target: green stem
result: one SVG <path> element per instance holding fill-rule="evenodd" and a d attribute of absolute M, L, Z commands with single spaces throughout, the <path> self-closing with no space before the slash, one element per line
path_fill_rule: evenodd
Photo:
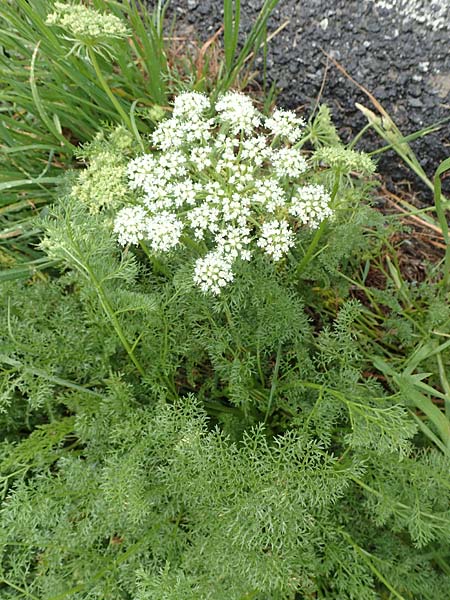
<path fill-rule="evenodd" d="M 367 123 L 355 136 L 348 146 L 348 149 L 352 149 L 365 133 L 366 131 L 372 127 L 372 123 Z"/>
<path fill-rule="evenodd" d="M 103 289 L 92 272 L 90 272 L 92 280 L 96 288 L 101 303 L 104 310 L 111 322 L 122 344 L 141 376 L 145 377 L 145 371 L 134 354 L 133 350 L 128 341 L 113 309 Z"/>
<path fill-rule="evenodd" d="M 437 359 L 440 378 L 442 387 L 443 387 L 445 395 L 445 412 L 446 416 L 450 421 L 450 386 L 449 382 L 447 378 L 446 370 L 440 353 L 437 353 L 436 357 Z"/>
<path fill-rule="evenodd" d="M 165 266 L 157 257 L 156 255 L 151 253 L 148 247 L 144 241 L 140 241 L 139 243 L 141 247 L 149 261 L 152 265 L 155 273 L 159 273 L 167 277 L 170 277 L 170 272 Z"/>
<path fill-rule="evenodd" d="M 3 578 L 1 580 L 0 578 L 0 583 L 4 584 L 13 589 L 14 589 L 20 593 L 24 596 L 33 600 L 39 600 L 38 597 L 32 594 L 26 590 Z"/>
<path fill-rule="evenodd" d="M 278 380 L 278 376 L 281 359 L 281 353 L 282 345 L 280 341 L 278 348 L 275 365 L 273 373 L 268 405 L 264 419 L 264 423 L 268 423 L 267 422 L 270 412 L 275 394 L 277 386 Z"/>
<path fill-rule="evenodd" d="M 319 227 L 316 231 L 312 240 L 303 258 L 297 266 L 295 273 L 297 276 L 301 274 L 309 263 L 315 251 L 324 232 L 325 228 L 325 221 L 322 221 Z"/>
<path fill-rule="evenodd" d="M 15 369 L 41 377 L 57 385 L 95 396 L 99 398 L 103 398 L 103 395 L 81 385 L 79 385 L 71 381 L 55 376 L 48 373 L 44 370 L 26 365 L 19 361 L 4 354 L 0 354 L 0 363 L 5 363 L 15 368 Z"/>
<path fill-rule="evenodd" d="M 265 380 L 262 369 L 260 351 L 260 343 L 258 338 L 256 356 L 258 373 L 262 386 L 265 387 Z"/>
<path fill-rule="evenodd" d="M 374 574 L 385 586 L 398 600 L 406 600 L 387 580 L 384 576 L 378 569 L 375 565 L 372 560 L 373 556 L 368 552 L 359 546 L 351 537 L 347 532 L 341 530 L 343 537 L 350 543 L 353 548 L 362 558 L 366 563 L 370 569 Z"/>
<path fill-rule="evenodd" d="M 68 248 L 64 250 L 81 273 L 91 281 L 96 291 L 103 309 L 110 320 L 125 350 L 141 375 L 145 376 L 145 371 L 134 354 L 133 348 L 129 343 L 105 292 L 101 284 L 98 280 L 88 263 L 79 258 L 83 255 L 82 251 L 76 242 L 70 226 L 66 229 L 70 239 L 79 256 L 74 255 Z"/>
<path fill-rule="evenodd" d="M 133 126 L 130 118 L 124 110 L 119 102 L 112 92 L 107 83 L 104 77 L 99 65 L 96 57 L 95 52 L 92 47 L 88 47 L 88 52 L 89 58 L 93 66 L 99 81 L 121 118 L 124 123 L 129 130 L 129 131 L 133 132 Z"/>

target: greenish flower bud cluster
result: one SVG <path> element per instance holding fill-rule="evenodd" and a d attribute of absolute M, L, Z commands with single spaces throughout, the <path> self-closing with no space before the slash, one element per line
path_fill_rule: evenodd
<path fill-rule="evenodd" d="M 341 145 L 327 146 L 318 149 L 313 156 L 315 162 L 324 164 L 340 171 L 344 174 L 349 174 L 353 172 L 368 176 L 374 173 L 376 168 L 374 163 L 367 154 L 348 149 Z"/>
<path fill-rule="evenodd" d="M 49 25 L 55 25 L 60 27 L 66 31 L 74 40 L 81 41 L 89 45 L 94 45 L 99 42 L 114 38 L 126 38 L 129 33 L 128 28 L 119 18 L 112 14 L 103 14 L 96 10 L 88 8 L 82 5 L 77 5 L 70 3 L 55 2 L 55 11 L 48 15 L 46 22 Z"/>
<path fill-rule="evenodd" d="M 130 194 L 126 174 L 127 158 L 132 142 L 132 136 L 124 127 L 118 127 L 111 132 L 106 141 L 103 133 L 98 134 L 94 142 L 87 146 L 82 156 L 88 163 L 88 167 L 80 171 L 71 190 L 71 196 L 81 202 L 88 207 L 90 213 L 94 214 L 105 208 L 118 208 Z"/>

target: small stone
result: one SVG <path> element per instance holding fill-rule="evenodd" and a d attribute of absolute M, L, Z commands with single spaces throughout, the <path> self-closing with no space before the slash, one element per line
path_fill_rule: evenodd
<path fill-rule="evenodd" d="M 408 105 L 414 108 L 421 108 L 423 107 L 423 103 L 419 98 L 415 98 L 410 96 L 409 95 L 407 99 L 408 101 Z"/>

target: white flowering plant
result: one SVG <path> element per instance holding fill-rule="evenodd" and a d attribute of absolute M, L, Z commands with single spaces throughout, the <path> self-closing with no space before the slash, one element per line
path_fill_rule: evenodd
<path fill-rule="evenodd" d="M 320 181 L 320 170 L 302 148 L 307 134 L 305 120 L 291 111 L 276 108 L 268 118 L 258 111 L 249 97 L 237 92 L 229 92 L 221 96 L 213 105 L 205 95 L 195 92 L 187 92 L 176 96 L 171 118 L 162 121 L 151 136 L 152 148 L 129 161 L 127 171 L 129 188 L 135 193 L 133 203 L 123 206 L 115 217 L 114 231 L 121 246 L 142 244 L 148 252 L 157 255 L 179 250 L 184 246 L 195 247 L 199 255 L 193 268 L 193 280 L 204 293 L 218 294 L 234 279 L 234 265 L 240 261 L 250 261 L 255 253 L 262 253 L 271 261 L 278 263 L 286 259 L 294 248 L 301 233 L 319 229 L 322 223 L 333 220 L 335 208 L 339 201 L 337 185 L 332 189 Z M 342 174 L 342 148 L 335 150 L 341 157 L 338 170 Z M 371 160 L 364 156 L 366 169 Z"/>

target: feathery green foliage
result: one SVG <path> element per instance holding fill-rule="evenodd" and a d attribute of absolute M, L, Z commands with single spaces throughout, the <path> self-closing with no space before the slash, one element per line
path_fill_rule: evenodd
<path fill-rule="evenodd" d="M 0 76 L 6 79 L 4 120 L 6 164 L 3 189 L 24 194 L 16 206 L 6 197 L 8 226 L 22 226 L 11 214 L 32 199 L 36 206 L 58 198 L 22 236 L 27 243 L 44 230 L 39 249 L 29 246 L 25 254 L 47 269 L 33 273 L 21 266 L 5 273 L 0 290 L 0 598 L 7 600 L 250 600 L 439 600 L 447 597 L 450 586 L 450 444 L 450 388 L 445 367 L 450 358 L 450 318 L 445 277 L 440 281 L 440 266 L 431 266 L 423 284 L 406 281 L 388 237 L 394 224 L 370 207 L 372 161 L 340 142 L 327 107 L 318 107 L 298 145 L 313 164 L 306 183 L 322 185 L 332 193 L 334 216 L 316 229 L 298 228 L 295 245 L 283 261 L 272 263 L 262 252 L 236 264 L 233 283 L 216 296 L 203 294 L 191 276 L 202 246 L 192 241 L 167 254 L 152 254 L 145 244 L 120 249 L 112 231 L 117 210 L 138 200 L 127 184 L 126 166 L 130 159 L 148 148 L 148 134 L 165 113 L 160 107 L 180 84 L 164 50 L 162 32 L 163 3 L 146 17 L 139 4 L 94 1 L 88 6 L 102 13 L 108 9 L 117 38 L 103 32 L 96 48 L 91 38 L 102 24 L 94 19 L 81 36 L 66 7 L 46 0 L 17 1 L 17 15 L 8 1 L 0 10 L 0 19 L 9 24 L 0 35 L 5 52 L 0 60 Z M 243 49 L 238 53 L 240 2 L 225 1 L 225 60 L 211 90 L 213 97 L 237 79 L 246 54 L 260 47 L 272 1 L 267 1 Z M 24 246 L 7 244 L 2 260 L 15 263 Z M 85 166 L 60 176 L 76 155 Z M 371 268 L 383 276 L 384 288 L 368 281 Z M 51 27 L 44 24 L 51 7 L 62 11 Z M 20 68 L 32 64 L 31 79 Z M 30 160 L 21 182 L 22 160 Z M 121 38 L 129 27 L 129 45 Z M 436 203 L 443 211 L 438 185 Z"/>

